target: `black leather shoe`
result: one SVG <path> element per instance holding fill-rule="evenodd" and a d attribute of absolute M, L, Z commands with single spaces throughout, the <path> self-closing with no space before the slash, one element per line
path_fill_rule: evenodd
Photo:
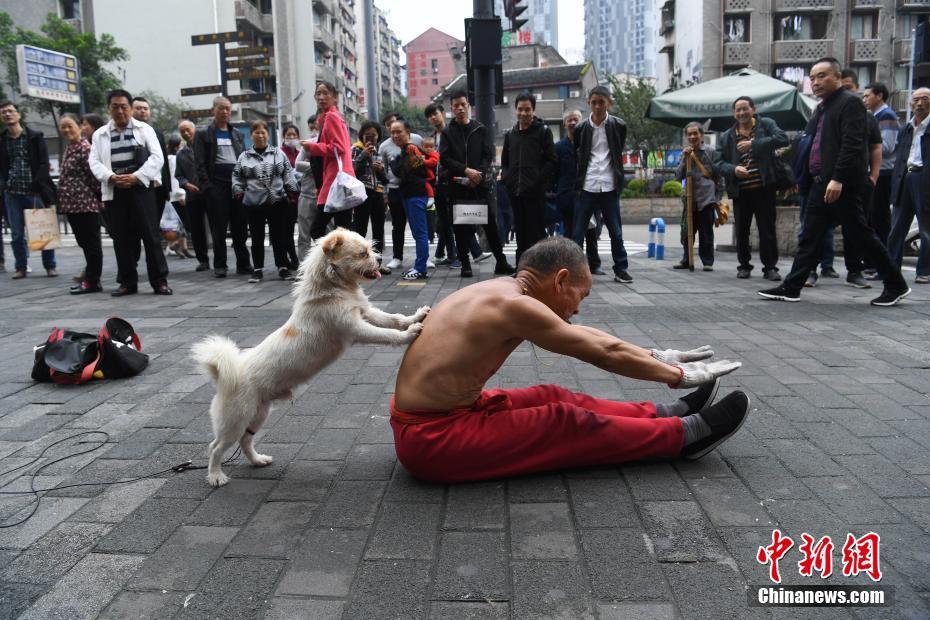
<path fill-rule="evenodd" d="M 167 282 L 163 282 L 154 288 L 153 293 L 157 295 L 172 295 L 173 293 L 172 289 L 168 286 Z"/>
<path fill-rule="evenodd" d="M 227 276 L 227 269 L 223 268 L 221 269 L 214 269 L 214 277 L 219 278 L 226 278 Z"/>
<path fill-rule="evenodd" d="M 245 267 L 237 267 L 236 272 L 237 275 L 251 275 L 253 271 L 252 265 L 249 265 Z"/>
<path fill-rule="evenodd" d="M 495 275 L 511 275 L 516 273 L 516 269 L 506 261 L 498 262 L 495 267 L 494 272 Z"/>
<path fill-rule="evenodd" d="M 111 292 L 111 297 L 119 297 L 136 294 L 139 290 L 133 286 L 132 288 L 120 285 L 122 286 Z"/>
<path fill-rule="evenodd" d="M 771 281 L 781 281 L 782 278 L 776 269 L 769 269 L 764 271 L 763 275 L 764 279 Z"/>
<path fill-rule="evenodd" d="M 750 276 L 750 270 L 748 269 L 742 268 L 738 268 L 737 274 L 737 278 L 742 279 L 748 279 Z"/>
<path fill-rule="evenodd" d="M 469 267 L 463 267 L 460 272 L 460 277 L 463 278 L 469 278 L 473 277 L 473 273 L 471 268 Z"/>
<path fill-rule="evenodd" d="M 678 270 L 685 270 L 689 269 L 689 264 L 686 262 L 679 262 L 679 263 L 674 264 L 673 269 Z"/>
<path fill-rule="evenodd" d="M 94 293 L 98 293 L 103 291 L 102 287 L 98 284 L 96 285 L 92 285 L 85 281 L 81 283 L 71 287 L 70 290 L 70 294 L 75 295 L 80 295 Z"/>
<path fill-rule="evenodd" d="M 592 269 L 591 270 L 592 275 L 597 275 L 601 276 L 603 275 L 607 275 L 605 271 L 600 267 L 596 267 Z"/>
<path fill-rule="evenodd" d="M 195 269 L 196 272 L 200 272 L 209 270 L 210 268 L 208 263 L 204 262 L 203 262 L 198 264 L 198 265 Z"/>

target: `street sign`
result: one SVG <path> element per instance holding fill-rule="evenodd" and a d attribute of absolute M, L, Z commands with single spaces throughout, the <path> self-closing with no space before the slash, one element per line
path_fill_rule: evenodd
<path fill-rule="evenodd" d="M 256 101 L 272 101 L 272 93 L 267 92 L 265 93 L 253 93 L 236 95 L 232 95 L 228 97 L 231 103 L 240 103 Z"/>
<path fill-rule="evenodd" d="M 16 46 L 16 51 L 20 90 L 22 95 L 65 103 L 77 104 L 81 103 L 79 68 L 76 56 L 23 44 Z"/>
<path fill-rule="evenodd" d="M 252 47 L 225 48 L 224 53 L 228 56 L 247 56 L 260 55 L 267 56 L 270 50 L 266 47 L 250 46 Z"/>
<path fill-rule="evenodd" d="M 195 46 L 198 45 L 205 45 L 221 43 L 247 41 L 251 38 L 250 33 L 243 31 L 231 31 L 233 32 L 210 33 L 191 36 L 191 44 Z"/>
<path fill-rule="evenodd" d="M 182 118 L 193 119 L 213 117 L 213 108 L 210 109 L 194 109 L 182 110 L 180 114 Z"/>
<path fill-rule="evenodd" d="M 229 68 L 238 68 L 247 67 L 262 66 L 270 64 L 269 58 L 265 57 L 252 57 L 248 58 L 226 59 L 226 65 Z"/>
<path fill-rule="evenodd" d="M 270 70 L 244 70 L 246 71 L 231 72 L 226 75 L 227 80 L 240 80 L 255 79 L 269 77 L 271 76 Z"/>
<path fill-rule="evenodd" d="M 207 86 L 184 88 L 181 89 L 181 97 L 210 94 L 219 94 L 223 92 L 223 85 L 213 85 L 211 86 Z"/>

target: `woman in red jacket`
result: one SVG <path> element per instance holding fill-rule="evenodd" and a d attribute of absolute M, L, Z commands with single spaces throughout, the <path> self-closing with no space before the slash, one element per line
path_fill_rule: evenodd
<path fill-rule="evenodd" d="M 315 93 L 315 99 L 319 108 L 318 120 L 320 131 L 317 142 L 302 142 L 304 148 L 313 158 L 321 158 L 316 161 L 321 162 L 322 172 L 318 184 L 317 213 L 310 231 L 311 239 L 317 239 L 325 234 L 327 225 L 332 218 L 335 223 L 338 227 L 351 228 L 352 218 L 352 208 L 336 213 L 326 213 L 324 209 L 329 190 L 338 172 L 337 153 L 342 163 L 342 170 L 348 174 L 354 176 L 349 135 L 346 125 L 337 108 L 338 93 L 333 85 L 324 81 L 319 81 Z M 319 162 L 313 169 L 319 169 Z"/>

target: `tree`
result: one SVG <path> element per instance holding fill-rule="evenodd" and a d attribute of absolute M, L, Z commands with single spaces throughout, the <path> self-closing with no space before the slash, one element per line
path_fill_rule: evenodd
<path fill-rule="evenodd" d="M 678 143 L 680 139 L 680 132 L 678 128 L 644 117 L 650 102 L 656 95 L 654 86 L 649 80 L 639 77 L 632 77 L 620 79 L 614 76 L 608 75 L 613 102 L 611 113 L 620 117 L 626 122 L 627 128 L 626 147 L 632 149 L 651 151 L 664 146 Z"/>
<path fill-rule="evenodd" d="M 176 133 L 178 123 L 182 120 L 181 115 L 184 110 L 191 109 L 187 103 L 171 100 L 152 91 L 146 90 L 137 94 L 133 93 L 134 96 L 139 96 L 144 98 L 148 101 L 151 111 L 151 116 L 149 124 L 167 134 Z"/>
<path fill-rule="evenodd" d="M 410 104 L 405 96 L 393 104 L 385 103 L 383 106 L 382 115 L 388 111 L 392 111 L 402 116 L 410 124 L 412 132 L 422 135 L 432 135 L 434 130 L 425 117 L 423 108 Z"/>

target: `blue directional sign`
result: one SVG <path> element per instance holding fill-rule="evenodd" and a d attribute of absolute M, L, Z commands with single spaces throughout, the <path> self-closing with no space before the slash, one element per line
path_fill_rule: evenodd
<path fill-rule="evenodd" d="M 16 49 L 21 94 L 28 96 L 60 102 L 77 104 L 81 102 L 79 67 L 75 56 L 27 45 L 18 45 Z"/>

